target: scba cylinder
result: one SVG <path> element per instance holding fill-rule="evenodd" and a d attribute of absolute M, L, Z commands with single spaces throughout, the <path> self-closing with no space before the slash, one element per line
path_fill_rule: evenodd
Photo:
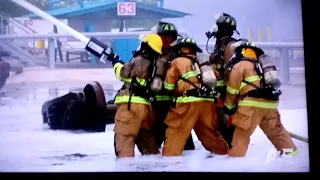
<path fill-rule="evenodd" d="M 201 77 L 204 84 L 209 88 L 213 90 L 215 89 L 217 82 L 217 80 L 213 70 L 213 68 L 209 60 L 209 56 L 203 54 L 198 56 L 197 57 L 197 62 L 198 62 L 201 73 Z"/>
<path fill-rule="evenodd" d="M 264 54 L 260 56 L 259 55 L 258 61 L 260 62 L 262 70 L 263 70 L 264 76 L 264 77 L 266 84 L 271 85 L 274 89 L 278 89 L 281 85 L 281 82 L 279 78 L 278 77 L 277 70 L 274 64 L 273 63 L 272 58 L 268 55 Z"/>
<path fill-rule="evenodd" d="M 150 87 L 151 91 L 155 93 L 159 92 L 162 88 L 163 84 L 163 80 L 162 79 L 158 77 L 154 77 L 154 78 L 151 83 Z"/>
<path fill-rule="evenodd" d="M 150 87 L 151 91 L 155 93 L 159 92 L 162 88 L 163 87 L 163 83 L 166 73 L 168 65 L 168 59 L 162 57 L 156 60 L 156 67 L 153 67 L 157 69 L 156 70 L 155 76 L 151 82 Z"/>

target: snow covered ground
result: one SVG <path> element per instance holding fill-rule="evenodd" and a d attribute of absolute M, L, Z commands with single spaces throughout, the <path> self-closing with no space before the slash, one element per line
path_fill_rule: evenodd
<path fill-rule="evenodd" d="M 269 163 L 266 162 L 268 153 L 273 147 L 259 127 L 252 136 L 250 146 L 246 157 L 242 158 L 231 158 L 224 156 L 216 156 L 209 153 L 203 148 L 198 140 L 194 138 L 196 147 L 196 151 L 185 151 L 181 157 L 164 158 L 159 155 L 153 156 L 141 156 L 136 148 L 136 158 L 115 159 L 113 144 L 113 125 L 107 125 L 105 133 L 85 133 L 80 131 L 72 132 L 57 130 L 50 130 L 47 126 L 42 124 L 42 120 L 40 112 L 41 106 L 44 101 L 55 96 L 67 93 L 68 89 L 55 92 L 52 89 L 49 94 L 47 89 L 31 89 L 16 93 L 7 93 L 6 97 L 0 97 L 0 172 L 7 172 L 86 172 L 109 171 L 174 171 L 195 172 L 199 171 L 212 172 L 309 172 L 309 161 L 308 144 L 294 139 L 294 140 L 300 151 L 295 157 L 284 157 Z M 297 134 L 307 137 L 307 116 L 303 91 L 298 96 L 285 97 L 280 105 L 280 109 L 283 123 L 288 130 Z M 287 94 L 300 87 L 287 87 Z"/>

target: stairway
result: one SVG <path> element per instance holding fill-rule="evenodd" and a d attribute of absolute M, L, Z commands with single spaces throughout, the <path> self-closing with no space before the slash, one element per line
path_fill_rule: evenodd
<path fill-rule="evenodd" d="M 10 53 L 11 57 L 16 57 L 14 58 L 18 60 L 25 66 L 34 66 L 36 65 L 35 60 L 36 57 L 32 55 L 35 51 L 35 44 L 34 40 L 15 39 L 17 40 L 1 40 L 0 43 L 0 47 L 4 50 Z M 0 34 L 2 35 L 15 34 L 14 29 L 18 29 L 26 34 L 36 34 L 36 31 L 26 26 L 15 19 L 7 15 L 6 13 L 0 12 Z M 11 26 L 8 25 L 10 24 Z M 11 27 L 13 26 L 14 28 Z"/>

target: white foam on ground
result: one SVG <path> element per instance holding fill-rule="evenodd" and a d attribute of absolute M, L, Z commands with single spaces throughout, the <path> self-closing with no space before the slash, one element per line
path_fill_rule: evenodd
<path fill-rule="evenodd" d="M 265 164 L 268 153 L 273 147 L 259 127 L 252 136 L 249 149 L 245 158 L 231 158 L 224 156 L 213 156 L 203 148 L 193 132 L 196 150 L 192 151 L 185 151 L 181 157 L 164 158 L 160 155 L 152 156 L 141 156 L 136 148 L 136 158 L 116 159 L 114 154 L 113 139 L 113 125 L 107 125 L 105 133 L 78 133 L 56 130 L 50 130 L 47 126 L 42 124 L 41 107 L 47 96 L 43 97 L 40 92 L 30 93 L 24 100 L 19 97 L 10 97 L 18 99 L 11 99 L 8 97 L 1 97 L 0 103 L 6 103 L 6 105 L 0 107 L 0 171 L 5 172 L 17 172 L 26 171 L 39 172 L 43 171 L 64 172 L 84 172 L 111 171 L 187 171 L 226 172 L 309 172 L 309 161 L 308 144 L 294 139 L 294 141 L 298 147 L 300 152 L 295 157 L 277 159 L 269 164 Z M 35 85 L 59 87 L 58 84 L 62 82 L 68 85 L 78 82 L 84 86 L 86 82 L 90 82 L 95 79 L 103 84 L 115 84 L 113 89 L 117 89 L 122 85 L 115 79 L 113 69 L 85 70 L 81 69 L 72 71 L 73 73 L 67 70 L 52 70 L 48 73 L 47 69 L 43 69 L 39 68 L 38 72 L 25 70 L 23 74 L 12 77 L 8 79 L 8 83 L 25 83 L 35 87 Z M 302 94 L 298 101 L 293 101 L 289 92 L 288 96 L 283 96 L 281 105 L 284 107 L 294 103 L 302 104 L 302 109 L 280 109 L 282 122 L 288 131 L 307 137 L 308 134 L 306 109 L 303 103 L 306 94 Z M 86 154 L 86 157 L 75 157 L 70 154 Z M 62 81 L 61 75 L 63 75 L 64 79 Z"/>
<path fill-rule="evenodd" d="M 40 113 L 41 103 L 25 104 L 22 102 L 18 105 L 4 106 L 0 106 L 0 171 L 5 172 L 33 171 L 37 172 L 46 171 L 80 172 L 113 171 L 204 171 L 211 172 L 215 171 L 232 172 L 268 172 L 272 171 L 289 172 L 305 172 L 309 171 L 309 163 L 308 144 L 297 140 L 294 140 L 301 153 L 290 159 L 279 159 L 269 164 L 265 164 L 268 152 L 273 147 L 259 127 L 252 136 L 250 146 L 246 157 L 242 158 L 231 158 L 224 156 L 214 156 L 211 158 L 206 158 L 211 155 L 201 146 L 194 133 L 194 139 L 197 150 L 191 151 L 185 151 L 181 157 L 164 158 L 159 155 L 155 156 L 141 156 L 136 148 L 136 158 L 118 159 L 117 161 L 114 154 L 112 125 L 107 125 L 105 133 L 75 133 L 57 130 L 49 130 L 47 126 L 42 124 L 42 119 Z M 281 110 L 282 121 L 286 128 L 290 131 L 307 137 L 307 118 L 305 109 L 298 109 L 294 110 Z M 87 157 L 69 157 L 68 155 L 78 153 L 88 155 Z"/>

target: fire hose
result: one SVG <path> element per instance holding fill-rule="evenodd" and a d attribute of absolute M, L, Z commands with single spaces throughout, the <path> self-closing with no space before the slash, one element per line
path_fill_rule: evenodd
<path fill-rule="evenodd" d="M 287 132 L 289 133 L 291 137 L 304 142 L 307 143 L 308 143 L 308 138 L 295 134 L 291 132 Z"/>
<path fill-rule="evenodd" d="M 108 46 L 103 43 L 99 41 L 95 38 L 93 37 L 90 39 L 74 29 L 60 21 L 52 16 L 33 5 L 29 3 L 24 0 L 11 0 L 11 1 L 24 8 L 32 12 L 42 18 L 63 29 L 85 44 L 86 44 L 86 48 L 85 49 L 96 56 L 99 57 L 102 62 L 104 62 L 105 54 L 104 56 L 104 52 Z M 289 132 L 289 133 L 291 137 L 304 142 L 308 143 L 308 138 L 300 136 L 296 134 Z M 115 110 L 116 106 L 110 106 L 109 109 Z"/>

